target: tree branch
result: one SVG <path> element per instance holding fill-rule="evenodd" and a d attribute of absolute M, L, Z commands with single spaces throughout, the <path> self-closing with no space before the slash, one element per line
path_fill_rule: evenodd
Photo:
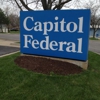
<path fill-rule="evenodd" d="M 28 10 L 34 10 L 30 8 L 29 9 L 28 4 L 27 6 L 23 0 L 20 0 L 20 1 L 24 7 Z"/>
<path fill-rule="evenodd" d="M 51 10 L 52 2 L 51 0 L 48 0 L 48 9 Z"/>
<path fill-rule="evenodd" d="M 45 0 L 41 0 L 42 4 L 44 10 L 48 10 L 47 1 Z"/>
<path fill-rule="evenodd" d="M 16 3 L 18 7 L 21 11 L 23 10 L 19 4 L 18 4 L 17 0 L 15 0 Z"/>
<path fill-rule="evenodd" d="M 61 6 L 65 5 L 64 4 L 69 2 L 73 0 L 68 0 L 63 2 L 62 2 L 54 7 L 53 10 L 54 10 L 60 7 L 63 8 Z"/>

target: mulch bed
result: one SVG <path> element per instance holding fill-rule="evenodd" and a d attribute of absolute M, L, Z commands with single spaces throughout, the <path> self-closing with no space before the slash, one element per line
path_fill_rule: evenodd
<path fill-rule="evenodd" d="M 74 74 L 78 74 L 84 71 L 83 70 L 83 69 L 76 65 L 66 62 L 55 60 L 45 58 L 39 57 L 25 56 L 20 56 L 18 57 L 14 60 L 17 65 L 21 67 L 31 71 L 45 74 L 49 74 L 50 76 L 50 73 L 54 73 L 60 75 L 65 75 Z"/>

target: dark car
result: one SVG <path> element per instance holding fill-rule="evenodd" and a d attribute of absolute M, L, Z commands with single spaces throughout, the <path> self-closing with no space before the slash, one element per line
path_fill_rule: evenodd
<path fill-rule="evenodd" d="M 10 29 L 10 31 L 19 31 L 19 29 L 17 28 L 14 28 Z"/>

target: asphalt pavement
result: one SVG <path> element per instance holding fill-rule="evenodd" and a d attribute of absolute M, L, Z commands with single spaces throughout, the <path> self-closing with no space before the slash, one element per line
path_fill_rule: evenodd
<path fill-rule="evenodd" d="M 89 43 L 89 50 L 98 54 L 100 54 L 100 40 L 90 40 Z"/>
<path fill-rule="evenodd" d="M 18 34 L 10 34 L 0 33 L 0 39 L 8 40 L 15 41 L 20 41 L 20 35 Z"/>
<path fill-rule="evenodd" d="M 0 46 L 0 56 L 5 55 L 10 53 L 19 51 L 19 48 L 18 47 L 14 47 L 4 46 Z"/>
<path fill-rule="evenodd" d="M 7 55 L 20 51 L 20 46 L 17 42 L 21 41 L 20 40 L 20 38 L 19 34 L 3 34 L 5 33 L 1 34 L 0 32 L 0 57 L 2 57 L 6 55 Z"/>

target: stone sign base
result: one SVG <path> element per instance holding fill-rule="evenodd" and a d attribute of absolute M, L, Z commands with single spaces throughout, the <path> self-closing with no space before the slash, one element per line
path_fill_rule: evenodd
<path fill-rule="evenodd" d="M 88 59 L 87 61 L 83 61 L 73 60 L 60 58 L 47 57 L 43 56 L 30 55 L 26 54 L 21 54 L 21 56 L 27 56 L 40 57 L 50 59 L 57 60 L 65 62 L 67 62 L 77 65 L 85 70 L 87 70 L 88 66 Z"/>

